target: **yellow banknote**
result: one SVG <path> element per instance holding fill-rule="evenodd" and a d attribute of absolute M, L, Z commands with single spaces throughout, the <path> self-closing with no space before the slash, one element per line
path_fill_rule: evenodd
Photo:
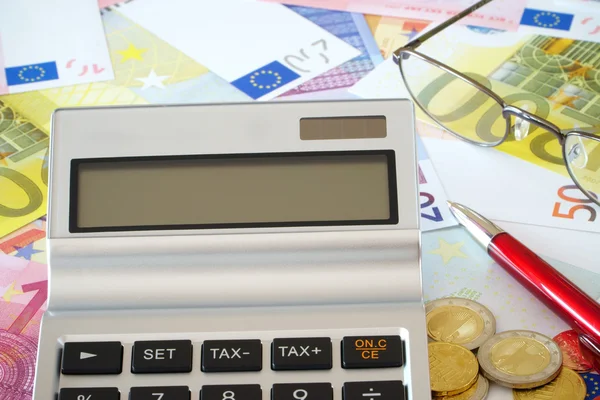
<path fill-rule="evenodd" d="M 499 95 L 509 104 L 513 104 L 547 119 L 562 129 L 600 126 L 600 44 L 545 36 L 491 31 L 477 31 L 462 26 L 444 31 L 422 45 L 418 50 L 472 77 Z M 448 128 L 476 142 L 492 143 L 502 138 L 508 128 L 512 133 L 515 123 L 521 123 L 512 119 L 508 125 L 501 114 L 501 107 L 487 95 L 426 61 L 412 57 L 402 62 L 409 89 L 423 106 Z M 568 175 L 562 155 L 562 147 L 554 135 L 532 125 L 529 129 L 529 135 L 522 140 L 516 140 L 513 134 L 497 149 L 564 175 Z M 591 140 L 583 144 L 589 159 L 577 172 L 578 177 L 595 184 L 594 191 L 600 194 L 600 182 L 597 178 L 600 167 L 600 145 Z M 418 115 L 424 121 L 432 121 L 419 110 Z"/>
<path fill-rule="evenodd" d="M 5 235 L 27 224 L 38 217 L 46 213 L 47 179 L 48 135 L 34 125 L 0 100 L 0 237 Z"/>
<path fill-rule="evenodd" d="M 102 17 L 115 74 L 113 81 L 91 83 L 4 96 L 0 98 L 0 238 L 44 215 L 46 211 L 47 172 L 44 159 L 48 146 L 51 112 L 60 107 L 79 107 L 171 103 L 234 101 L 248 101 L 248 97 L 189 57 L 115 11 L 106 11 Z M 97 71 L 97 66 L 83 64 L 74 59 L 69 68 L 76 68 L 80 74 L 91 74 Z"/>
<path fill-rule="evenodd" d="M 365 18 L 379 48 L 383 57 L 387 58 L 392 54 L 394 50 L 404 45 L 418 33 L 431 23 L 428 21 L 391 17 L 376 15 L 365 15 Z"/>

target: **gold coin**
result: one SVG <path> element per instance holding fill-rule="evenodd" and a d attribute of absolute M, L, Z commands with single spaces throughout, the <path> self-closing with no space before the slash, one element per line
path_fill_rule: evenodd
<path fill-rule="evenodd" d="M 461 298 L 443 298 L 429 302 L 426 306 L 427 332 L 431 340 L 442 342 L 446 342 L 458 344 L 470 350 L 475 350 L 491 337 L 495 334 L 496 326 L 495 319 L 491 311 L 484 306 L 474 301 Z"/>
<path fill-rule="evenodd" d="M 475 384 L 470 387 L 469 389 L 462 393 L 456 395 L 444 396 L 434 396 L 431 400 L 482 400 L 486 398 L 489 388 L 489 383 L 487 379 L 481 375 L 479 375 Z"/>
<path fill-rule="evenodd" d="M 522 390 L 513 389 L 513 398 L 516 400 L 584 400 L 586 396 L 586 385 L 583 379 L 575 372 L 567 368 L 563 367 L 559 375 L 554 380 L 547 384 L 538 388 Z"/>
<path fill-rule="evenodd" d="M 430 383 L 433 394 L 437 396 L 458 394 L 463 392 L 470 388 L 477 380 L 479 367 L 477 360 L 473 353 L 462 346 L 449 343 L 437 342 L 428 343 L 430 375 Z"/>
<path fill-rule="evenodd" d="M 503 386 L 520 389 L 528 389 L 541 386 L 551 381 L 559 374 L 562 364 L 562 352 L 556 343 L 548 337 L 535 332 L 524 330 L 515 330 L 500 333 L 492 337 L 480 347 L 477 357 L 485 377 Z"/>

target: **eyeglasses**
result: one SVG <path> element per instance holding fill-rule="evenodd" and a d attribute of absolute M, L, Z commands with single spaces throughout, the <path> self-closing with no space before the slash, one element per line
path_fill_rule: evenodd
<path fill-rule="evenodd" d="M 441 127 L 460 139 L 476 145 L 490 147 L 499 145 L 508 139 L 509 133 L 513 133 L 516 140 L 522 140 L 530 133 L 539 128 L 549 131 L 558 141 L 562 148 L 562 157 L 569 174 L 576 185 L 593 203 L 600 205 L 597 193 L 600 193 L 600 136 L 594 135 L 595 129 L 585 128 L 561 129 L 551 122 L 539 116 L 527 111 L 526 107 L 518 107 L 510 104 L 487 87 L 485 79 L 475 74 L 463 74 L 448 66 L 415 50 L 426 41 L 452 24 L 493 0 L 482 0 L 398 49 L 393 54 L 394 61 L 398 64 L 403 81 L 411 97 L 421 110 Z M 436 94 L 442 89 L 448 93 L 452 93 L 453 102 L 435 101 Z M 486 110 L 478 119 L 468 115 L 475 109 L 480 107 Z M 428 84 L 422 87 L 422 79 L 417 83 L 416 76 L 426 76 Z M 577 202 L 588 202 L 586 199 Z"/>

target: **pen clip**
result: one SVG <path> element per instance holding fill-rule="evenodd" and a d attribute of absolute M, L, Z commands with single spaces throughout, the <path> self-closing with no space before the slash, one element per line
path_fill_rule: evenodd
<path fill-rule="evenodd" d="M 579 334 L 579 340 L 580 348 L 583 356 L 587 361 L 591 363 L 596 372 L 600 373 L 600 344 L 595 341 L 594 339 L 589 336 L 584 334 Z"/>

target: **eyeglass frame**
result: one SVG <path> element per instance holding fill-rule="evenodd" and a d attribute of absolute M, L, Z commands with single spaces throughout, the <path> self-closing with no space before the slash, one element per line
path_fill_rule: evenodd
<path fill-rule="evenodd" d="M 566 140 L 570 136 L 577 136 L 591 139 L 600 143 L 600 137 L 591 133 L 586 132 L 579 128 L 568 129 L 564 130 L 547 120 L 518 107 L 508 104 L 497 94 L 475 80 L 445 64 L 438 61 L 415 50 L 426 41 L 456 22 L 494 0 L 482 0 L 478 2 L 404 45 L 393 52 L 393 61 L 398 65 L 402 79 L 407 90 L 419 107 L 423 111 L 439 125 L 456 137 L 472 144 L 483 147 L 495 147 L 506 141 L 511 130 L 511 116 L 530 123 L 551 133 L 555 136 L 561 145 L 564 164 L 572 180 L 583 194 L 600 207 L 600 201 L 597 194 L 582 187 L 572 171 L 567 158 Z M 490 143 L 478 142 L 465 137 L 446 127 L 422 105 L 410 88 L 402 69 L 402 59 L 408 59 L 407 55 L 418 58 L 439 68 L 481 91 L 487 95 L 502 107 L 502 115 L 507 123 L 504 135 L 499 141 Z"/>

